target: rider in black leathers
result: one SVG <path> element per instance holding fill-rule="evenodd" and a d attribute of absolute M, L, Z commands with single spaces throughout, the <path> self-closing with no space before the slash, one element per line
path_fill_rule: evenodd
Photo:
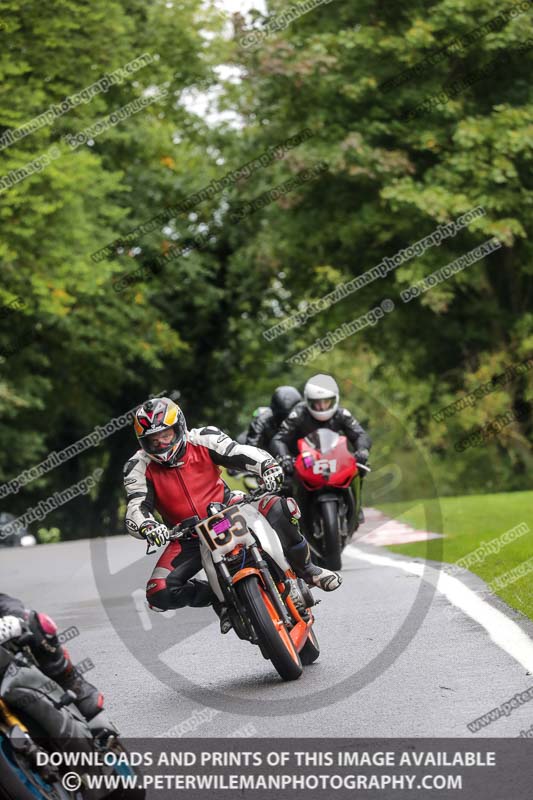
<path fill-rule="evenodd" d="M 372 440 L 348 409 L 339 406 L 339 391 L 337 383 L 331 376 L 319 374 L 312 377 L 306 384 L 304 391 L 304 400 L 296 405 L 281 425 L 279 430 L 274 436 L 271 443 L 271 451 L 281 464 L 287 477 L 292 476 L 294 470 L 293 461 L 298 452 L 297 441 L 320 428 L 327 428 L 346 436 L 353 447 L 358 464 L 367 464 Z M 365 521 L 361 508 L 359 514 L 359 522 Z"/>
<path fill-rule="evenodd" d="M 303 399 L 300 392 L 292 386 L 279 386 L 273 393 L 269 407 L 263 408 L 259 413 L 254 415 L 248 430 L 245 443 L 269 452 L 272 439 L 277 432 L 280 426 L 295 405 Z"/>
<path fill-rule="evenodd" d="M 21 600 L 0 592 L 0 618 L 13 616 L 23 620 L 32 636 L 28 643 L 32 652 L 41 670 L 46 676 L 51 678 L 64 689 L 73 691 L 76 696 L 75 703 L 83 715 L 89 720 L 102 710 L 104 701 L 103 695 L 94 686 L 84 679 L 74 666 L 67 651 L 61 646 L 57 634 L 57 625 L 45 614 L 25 608 Z"/>

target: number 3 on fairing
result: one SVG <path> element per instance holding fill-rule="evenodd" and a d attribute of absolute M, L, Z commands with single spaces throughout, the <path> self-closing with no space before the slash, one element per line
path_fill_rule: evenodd
<path fill-rule="evenodd" d="M 209 546 L 213 550 L 228 545 L 231 541 L 233 536 L 240 536 L 246 533 L 247 529 L 246 521 L 238 509 L 229 509 L 212 517 L 201 526 L 200 530 Z"/>

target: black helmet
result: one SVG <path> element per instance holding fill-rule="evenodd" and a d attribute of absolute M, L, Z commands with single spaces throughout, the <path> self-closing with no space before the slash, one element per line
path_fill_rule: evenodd
<path fill-rule="evenodd" d="M 278 386 L 272 396 L 270 405 L 276 422 L 280 423 L 284 420 L 291 410 L 298 402 L 302 401 L 302 397 L 299 391 L 295 388 L 291 386 Z"/>

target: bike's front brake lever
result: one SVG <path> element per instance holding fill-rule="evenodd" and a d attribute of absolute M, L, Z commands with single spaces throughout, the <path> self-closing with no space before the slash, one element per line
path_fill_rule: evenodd
<path fill-rule="evenodd" d="M 245 504 L 254 502 L 259 499 L 263 496 L 270 493 L 264 487 L 259 487 L 258 489 L 254 490 L 247 495 L 241 502 Z"/>
<path fill-rule="evenodd" d="M 189 538 L 196 535 L 195 533 L 194 526 L 188 526 L 184 527 L 176 526 L 170 530 L 169 541 L 175 541 L 184 538 Z"/>

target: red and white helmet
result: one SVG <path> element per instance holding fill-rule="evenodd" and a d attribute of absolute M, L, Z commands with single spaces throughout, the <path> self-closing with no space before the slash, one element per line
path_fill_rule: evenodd
<path fill-rule="evenodd" d="M 157 462 L 170 465 L 184 455 L 187 442 L 187 430 L 185 417 L 180 407 L 168 397 L 156 397 L 146 402 L 136 410 L 134 418 L 134 429 L 140 445 L 150 458 Z"/>
<path fill-rule="evenodd" d="M 319 421 L 326 421 L 332 418 L 338 408 L 339 402 L 339 389 L 337 383 L 331 376 L 324 374 L 317 374 L 308 380 L 304 389 L 304 399 L 308 409 L 313 418 Z"/>

